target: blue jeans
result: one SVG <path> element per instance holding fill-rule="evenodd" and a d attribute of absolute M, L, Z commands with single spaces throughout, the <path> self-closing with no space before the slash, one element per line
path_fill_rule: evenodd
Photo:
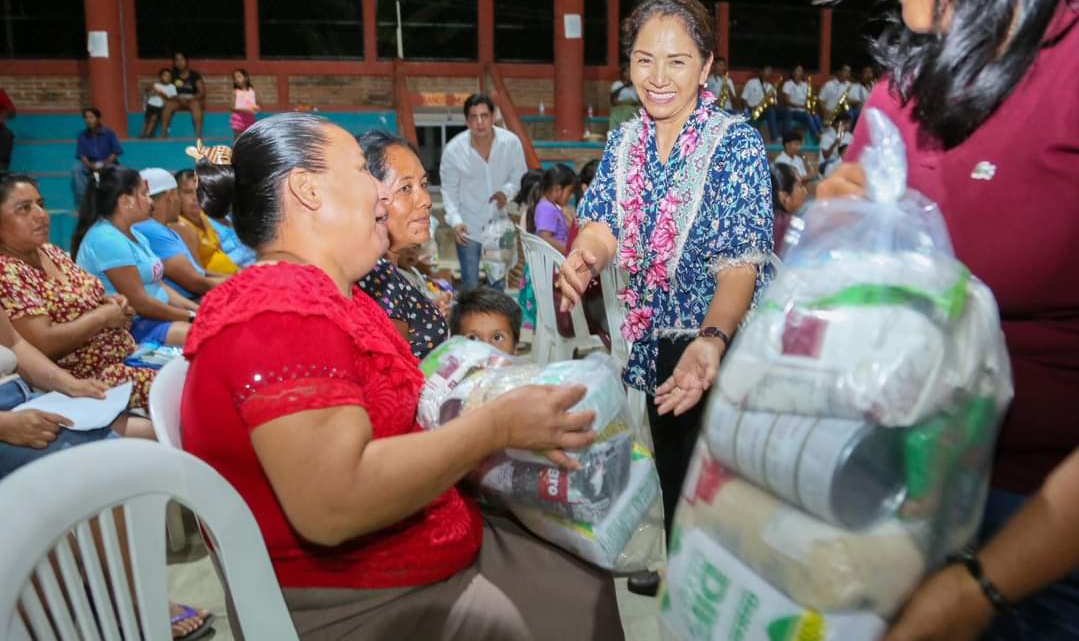
<path fill-rule="evenodd" d="M 93 172 L 85 167 L 81 161 L 76 161 L 72 169 L 72 185 L 74 200 L 74 206 L 77 211 L 80 207 L 89 181 L 93 179 Z"/>
<path fill-rule="evenodd" d="M 811 114 L 804 110 L 796 109 L 785 109 L 785 131 L 790 131 L 796 122 L 808 128 L 812 133 L 815 139 L 819 141 L 822 125 L 819 116 Z"/>
<path fill-rule="evenodd" d="M 457 244 L 457 251 L 461 272 L 461 291 L 477 288 L 479 284 L 479 280 L 480 262 L 482 254 L 482 244 L 475 241 L 470 241 L 465 246 Z"/>
<path fill-rule="evenodd" d="M 1070 575 L 1028 598 L 1017 607 L 1014 616 L 997 618 L 983 637 L 981 641 L 1062 641 L 1079 639 L 1079 571 L 1073 571 Z M 983 545 L 1027 502 L 1028 497 L 999 490 L 991 490 L 989 496 L 979 538 Z"/>
<path fill-rule="evenodd" d="M 782 132 L 780 129 L 778 108 L 774 107 L 767 108 L 762 116 L 763 121 L 766 122 L 769 136 L 769 142 L 772 142 L 781 140 Z M 747 117 L 750 115 L 747 110 Z"/>
<path fill-rule="evenodd" d="M 12 445 L 0 440 L 0 480 L 20 467 L 52 453 L 80 444 L 101 440 L 114 434 L 109 427 L 89 431 L 74 431 L 61 428 L 57 434 L 57 438 L 42 449 Z M 0 411 L 8 411 L 35 396 L 22 379 L 15 379 L 0 386 Z"/>

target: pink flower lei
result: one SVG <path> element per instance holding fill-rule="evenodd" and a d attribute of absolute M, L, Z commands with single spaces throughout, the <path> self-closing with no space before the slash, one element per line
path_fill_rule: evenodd
<path fill-rule="evenodd" d="M 653 311 L 651 305 L 657 290 L 670 291 L 671 270 L 675 267 L 670 264 L 675 252 L 679 231 L 675 215 L 682 204 L 672 189 L 659 200 L 659 219 L 646 246 L 641 231 L 644 220 L 644 203 L 643 194 L 646 188 L 647 147 L 651 128 L 654 124 L 650 116 L 642 108 L 640 134 L 628 152 L 629 161 L 626 176 L 625 198 L 619 203 L 623 211 L 623 235 L 618 255 L 618 264 L 634 278 L 643 271 L 646 289 L 642 294 L 628 287 L 618 292 L 618 297 L 629 309 L 621 328 L 622 337 L 631 342 L 641 340 L 651 330 Z M 682 132 L 676 144 L 682 159 L 686 159 L 697 150 L 700 140 L 698 127 L 690 126 Z M 706 123 L 710 116 L 708 107 L 716 98 L 709 92 L 703 90 L 700 105 L 691 118 L 698 126 Z"/>

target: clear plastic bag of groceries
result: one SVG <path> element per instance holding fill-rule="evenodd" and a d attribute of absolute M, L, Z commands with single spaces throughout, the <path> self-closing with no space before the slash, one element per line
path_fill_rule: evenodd
<path fill-rule="evenodd" d="M 724 639 L 737 625 L 744 639 L 758 641 L 811 638 L 827 641 L 875 641 L 924 576 L 973 540 L 982 517 L 997 431 L 1012 396 L 1011 374 L 995 301 L 989 289 L 955 259 L 939 210 L 922 196 L 906 189 L 905 153 L 896 128 L 880 112 L 866 111 L 872 142 L 861 161 L 866 172 L 868 197 L 813 204 L 805 215 L 806 224 L 785 265 L 732 346 L 707 405 L 703 427 L 676 514 L 662 606 L 663 627 L 673 639 Z"/>
<path fill-rule="evenodd" d="M 603 568 L 629 572 L 654 567 L 663 561 L 662 520 L 658 481 L 652 454 L 636 438 L 637 430 L 626 420 L 626 401 L 616 364 L 607 356 L 596 354 L 581 360 L 538 365 L 503 354 L 489 345 L 456 336 L 437 348 L 420 364 L 426 378 L 420 402 L 418 420 L 424 429 L 433 429 L 524 385 L 586 385 L 587 393 L 572 411 L 595 411 L 594 429 L 598 431 L 596 441 L 586 449 L 566 453 L 581 464 L 580 470 L 565 471 L 545 457 L 529 451 L 508 449 L 490 457 L 468 477 L 486 499 L 509 508 L 532 532 Z"/>
<path fill-rule="evenodd" d="M 489 283 L 495 283 L 504 280 L 509 270 L 517 264 L 517 228 L 504 210 L 500 210 L 484 228 L 482 234 L 481 270 L 486 274 Z"/>

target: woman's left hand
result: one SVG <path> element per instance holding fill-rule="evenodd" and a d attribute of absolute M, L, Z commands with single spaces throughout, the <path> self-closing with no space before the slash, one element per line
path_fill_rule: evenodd
<path fill-rule="evenodd" d="M 951 565 L 933 575 L 917 589 L 883 641 L 971 641 L 977 638 L 993 619 L 994 612 L 978 585 L 962 565 Z"/>
<path fill-rule="evenodd" d="M 697 338 L 686 348 L 670 378 L 657 388 L 655 398 L 659 414 L 664 415 L 672 411 L 676 417 L 681 415 L 694 407 L 714 382 L 725 347 L 722 340 L 715 338 Z"/>
<path fill-rule="evenodd" d="M 109 389 L 108 385 L 96 379 L 78 379 L 68 376 L 69 380 L 63 382 L 58 386 L 57 390 L 71 397 L 82 397 L 102 399 L 105 398 L 105 394 Z"/>
<path fill-rule="evenodd" d="M 134 316 L 134 310 L 125 296 L 118 294 L 104 297 L 106 301 L 110 301 L 121 307 L 128 316 Z"/>

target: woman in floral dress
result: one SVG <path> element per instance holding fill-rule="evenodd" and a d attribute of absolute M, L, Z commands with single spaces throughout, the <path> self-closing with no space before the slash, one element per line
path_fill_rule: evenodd
<path fill-rule="evenodd" d="M 156 370 L 127 366 L 123 362 L 137 347 L 129 331 L 133 311 L 122 296 L 106 296 L 102 283 L 81 268 L 61 249 L 48 243 L 49 217 L 36 184 L 28 176 L 10 175 L 0 180 L 0 301 L 20 334 L 31 344 L 77 378 L 95 378 L 113 386 L 128 382 L 134 383 L 130 407 L 146 408 L 149 389 Z"/>
<path fill-rule="evenodd" d="M 701 398 L 714 380 L 722 357 L 741 321 L 771 277 L 769 262 L 773 246 L 770 174 L 765 148 L 759 135 L 743 118 L 732 116 L 713 104 L 714 97 L 703 89 L 712 63 L 713 39 L 709 12 L 696 0 L 646 0 L 635 9 L 624 29 L 632 79 L 644 105 L 640 115 L 612 133 L 596 175 L 577 212 L 581 230 L 559 275 L 565 308 L 577 303 L 589 280 L 613 260 L 629 275 L 629 286 L 618 294 L 628 311 L 620 333 L 633 345 L 624 374 L 625 383 L 646 393 L 668 528 L 703 417 Z"/>

